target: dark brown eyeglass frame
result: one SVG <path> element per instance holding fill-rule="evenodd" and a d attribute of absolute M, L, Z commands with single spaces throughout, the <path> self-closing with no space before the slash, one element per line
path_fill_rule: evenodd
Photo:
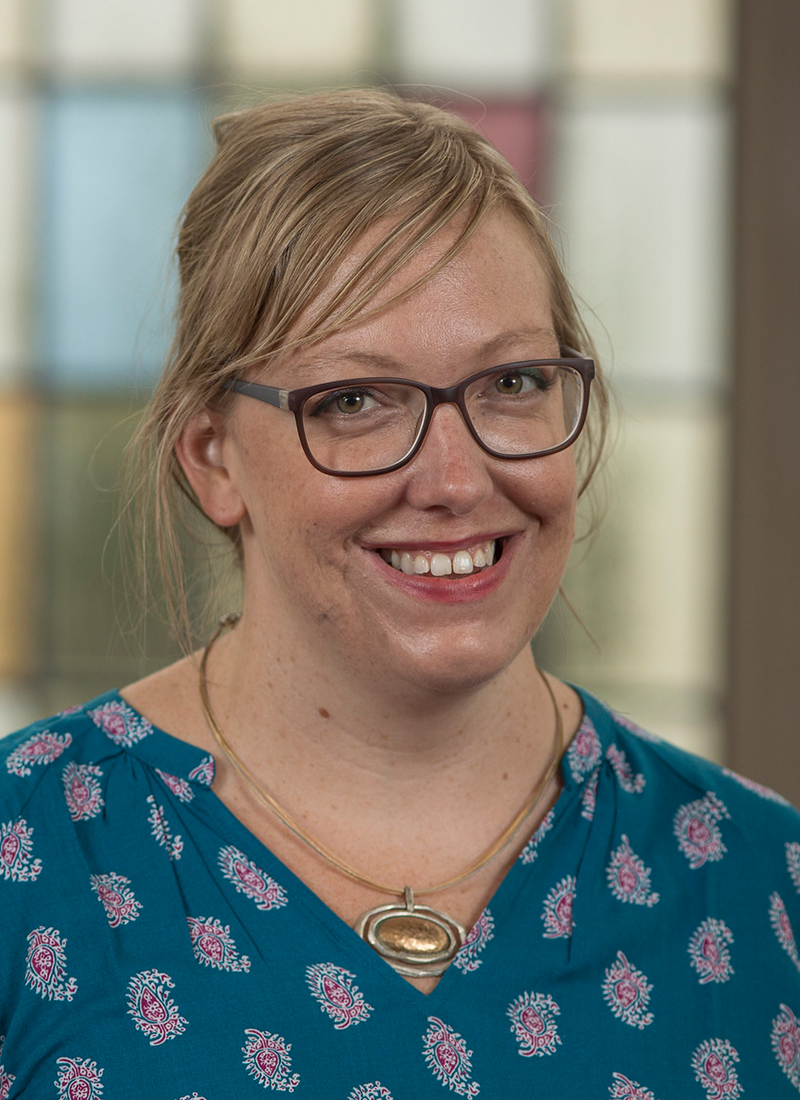
<path fill-rule="evenodd" d="M 480 448 L 492 457 L 511 461 L 542 457 L 562 451 L 573 444 L 583 428 L 588 411 L 591 382 L 596 374 L 594 361 L 565 348 L 568 357 L 519 361 L 491 367 L 471 375 L 451 387 L 433 387 L 413 380 L 393 377 L 368 377 L 350 378 L 289 390 L 231 378 L 225 384 L 226 389 L 248 396 L 294 414 L 299 439 L 307 458 L 316 469 L 332 477 L 364 477 L 392 472 L 409 463 L 419 451 L 426 437 L 435 408 L 440 404 L 451 403 L 457 405 L 468 429 Z M 314 395 L 332 388 L 373 385 L 377 384 L 400 384 L 420 390 L 426 397 L 426 409 L 415 439 L 406 455 L 393 464 L 368 471 L 343 471 L 330 469 L 315 459 L 308 445 L 303 422 L 303 406 Z M 527 368 L 533 366 L 562 366 L 571 368 L 580 375 L 583 383 L 581 410 L 574 429 L 563 443 L 547 449 L 526 453 L 509 455 L 495 451 L 481 440 L 471 420 L 465 401 L 466 390 L 476 380 L 499 371 Z"/>

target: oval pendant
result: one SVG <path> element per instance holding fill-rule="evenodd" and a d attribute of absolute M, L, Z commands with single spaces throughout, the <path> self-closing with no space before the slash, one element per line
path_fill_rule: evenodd
<path fill-rule="evenodd" d="M 466 931 L 457 921 L 432 907 L 415 905 L 411 891 L 406 889 L 406 904 L 399 903 L 376 907 L 362 914 L 355 926 L 355 931 L 399 973 L 408 976 L 439 976 L 445 971 L 466 938 Z"/>

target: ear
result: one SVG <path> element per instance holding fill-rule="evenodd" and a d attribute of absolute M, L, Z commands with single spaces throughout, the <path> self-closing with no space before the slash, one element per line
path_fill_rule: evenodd
<path fill-rule="evenodd" d="M 246 508 L 226 459 L 230 448 L 226 443 L 225 419 L 220 414 L 205 408 L 196 414 L 185 427 L 176 446 L 176 455 L 186 477 L 195 493 L 204 512 L 213 522 L 223 527 L 233 527 L 240 523 L 246 513 Z"/>

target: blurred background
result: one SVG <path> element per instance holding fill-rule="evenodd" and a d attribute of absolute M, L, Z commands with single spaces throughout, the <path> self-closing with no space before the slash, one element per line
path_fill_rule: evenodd
<path fill-rule="evenodd" d="M 800 765 L 792 687 L 800 653 L 798 574 L 800 559 L 798 327 L 800 24 L 794 0 L 759 6 L 751 0 L 203 0 L 0 0 L 0 731 L 130 680 L 174 657 L 176 647 L 156 619 L 136 633 L 136 601 L 126 601 L 115 521 L 122 451 L 169 344 L 174 272 L 170 256 L 179 210 L 212 151 L 208 123 L 218 113 L 281 93 L 356 83 L 391 85 L 468 116 L 506 155 L 544 208 L 618 398 L 612 450 L 596 499 L 604 518 L 598 534 L 578 544 L 563 588 L 569 603 L 559 599 L 535 645 L 545 666 L 592 689 L 646 727 L 800 798 Z"/>

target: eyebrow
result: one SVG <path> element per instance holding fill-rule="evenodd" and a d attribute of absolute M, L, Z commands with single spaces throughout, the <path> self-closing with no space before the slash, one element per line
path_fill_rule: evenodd
<path fill-rule="evenodd" d="M 365 351 L 355 348 L 344 348 L 339 351 L 323 352 L 316 354 L 302 355 L 294 365 L 294 369 L 300 372 L 322 366 L 331 366 L 347 361 L 375 370 L 397 373 L 408 369 L 408 364 L 390 355 Z M 536 327 L 502 332 L 478 348 L 478 356 L 490 361 L 502 353 L 503 349 L 526 342 L 549 339 L 558 347 L 558 340 L 555 332 L 552 328 Z"/>

